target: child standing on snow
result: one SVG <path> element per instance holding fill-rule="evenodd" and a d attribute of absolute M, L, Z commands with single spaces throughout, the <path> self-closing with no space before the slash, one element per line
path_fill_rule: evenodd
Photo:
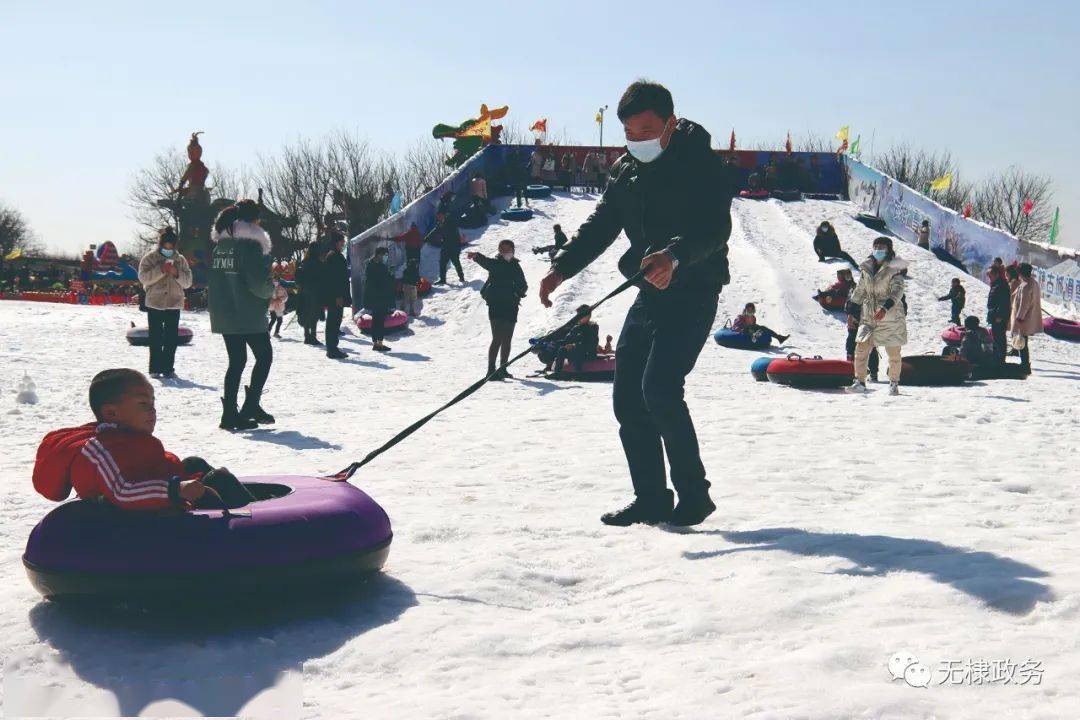
<path fill-rule="evenodd" d="M 744 307 L 743 313 L 736 317 L 732 324 L 733 331 L 750 335 L 755 335 L 759 333 L 765 333 L 777 340 L 778 344 L 783 344 L 791 335 L 781 335 L 769 328 L 758 324 L 756 320 L 756 307 L 754 303 L 747 303 Z"/>
<path fill-rule="evenodd" d="M 938 298 L 938 301 L 951 301 L 951 323 L 954 325 L 960 325 L 960 314 L 964 308 L 966 301 L 966 293 L 959 278 L 953 278 L 949 292 L 945 295 Z"/>
<path fill-rule="evenodd" d="M 190 457 L 182 461 L 165 450 L 161 442 L 153 436 L 157 418 L 153 387 L 142 374 L 132 369 L 120 368 L 99 372 L 90 383 L 89 402 L 96 420 L 85 425 L 53 431 L 46 435 L 38 449 L 33 474 L 33 485 L 40 494 L 54 501 L 63 501 L 74 490 L 80 498 L 88 500 L 102 499 L 122 509 L 148 511 L 168 509 L 190 509 L 208 490 L 230 508 L 240 507 L 254 500 L 246 488 L 225 468 L 213 469 L 202 458 Z"/>
<path fill-rule="evenodd" d="M 273 337 L 280 338 L 280 331 L 288 297 L 288 292 L 278 278 L 274 278 L 273 283 L 274 289 L 270 299 L 269 310 L 270 317 L 268 331 L 273 331 Z"/>
<path fill-rule="evenodd" d="M 411 317 L 419 317 L 423 303 L 418 298 L 418 285 L 420 281 L 419 258 L 409 258 L 402 274 L 402 309 Z"/>

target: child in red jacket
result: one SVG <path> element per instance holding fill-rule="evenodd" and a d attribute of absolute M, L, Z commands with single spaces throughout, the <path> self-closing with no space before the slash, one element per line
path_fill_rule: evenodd
<path fill-rule="evenodd" d="M 65 500 L 73 489 L 81 499 L 104 499 L 123 509 L 136 510 L 187 509 L 200 500 L 208 489 L 228 507 L 238 507 L 251 501 L 251 494 L 225 469 L 213 470 L 203 459 L 192 457 L 182 461 L 167 451 L 153 433 L 157 419 L 152 386 L 140 372 L 129 369 L 109 369 L 96 374 L 90 385 L 89 402 L 97 422 L 50 432 L 43 440 L 38 450 L 33 475 L 35 489 L 50 500 Z"/>

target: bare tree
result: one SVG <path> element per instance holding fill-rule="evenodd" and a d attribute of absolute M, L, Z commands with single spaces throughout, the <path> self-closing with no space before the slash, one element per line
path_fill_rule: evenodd
<path fill-rule="evenodd" d="M 873 164 L 880 170 L 901 183 L 924 193 L 932 181 L 950 172 L 954 173 L 954 179 L 959 174 L 950 152 L 946 151 L 940 153 L 914 148 L 906 143 L 897 143 L 873 158 Z"/>
<path fill-rule="evenodd" d="M 1048 177 L 1029 173 L 1013 165 L 1003 172 L 985 179 L 975 190 L 973 200 L 973 214 L 976 219 L 1008 232 L 1025 241 L 1045 241 L 1053 221 L 1053 199 L 1052 182 Z M 1023 212 L 1028 201 L 1032 204 L 1030 213 Z"/>
<path fill-rule="evenodd" d="M 31 229 L 23 214 L 15 208 L 0 203 L 0 269 L 5 262 L 4 258 L 15 249 L 21 249 L 24 255 L 32 256 L 41 254 L 44 249 Z"/>
<path fill-rule="evenodd" d="M 445 149 L 439 141 L 430 138 L 419 141 L 409 148 L 401 157 L 394 161 L 394 174 L 397 180 L 396 188 L 401 192 L 405 203 L 410 202 L 438 185 L 453 171 L 445 165 Z"/>

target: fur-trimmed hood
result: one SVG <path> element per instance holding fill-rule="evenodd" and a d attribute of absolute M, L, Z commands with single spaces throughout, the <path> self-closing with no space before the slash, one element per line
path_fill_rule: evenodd
<path fill-rule="evenodd" d="M 211 238 L 214 243 L 218 242 L 221 237 L 230 237 L 236 240 L 249 240 L 257 242 L 261 246 L 263 255 L 269 255 L 271 251 L 271 239 L 265 230 L 256 224 L 242 221 L 238 221 L 233 224 L 232 232 L 227 231 L 222 233 L 213 232 Z"/>

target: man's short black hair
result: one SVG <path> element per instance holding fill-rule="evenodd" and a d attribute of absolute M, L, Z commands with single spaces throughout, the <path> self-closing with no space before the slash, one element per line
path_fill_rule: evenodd
<path fill-rule="evenodd" d="M 89 404 L 95 416 L 99 421 L 104 419 L 100 415 L 103 405 L 115 402 L 132 387 L 139 384 L 149 384 L 148 380 L 138 371 L 127 368 L 116 368 L 104 370 L 95 375 L 91 382 L 89 390 Z"/>
<path fill-rule="evenodd" d="M 1032 276 L 1033 266 L 1029 263 L 1025 262 L 1019 264 L 1018 269 L 1020 276 L 1026 279 L 1028 279 Z"/>
<path fill-rule="evenodd" d="M 649 110 L 655 112 L 660 118 L 665 119 L 671 117 L 674 113 L 673 99 L 669 90 L 661 84 L 645 80 L 638 80 L 631 84 L 622 95 L 617 108 L 617 115 L 620 121 Z"/>

